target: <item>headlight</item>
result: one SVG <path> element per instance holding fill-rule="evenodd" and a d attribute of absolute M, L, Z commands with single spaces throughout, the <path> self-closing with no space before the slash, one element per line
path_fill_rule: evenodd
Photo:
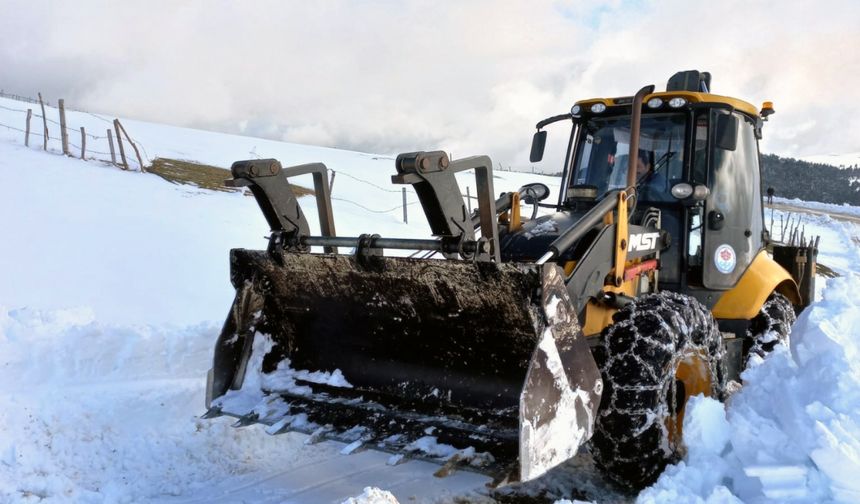
<path fill-rule="evenodd" d="M 706 199 L 709 195 L 709 190 L 707 186 L 703 185 L 698 185 L 694 189 L 693 194 L 693 198 L 700 201 Z"/>
<path fill-rule="evenodd" d="M 669 103 L 670 107 L 675 108 L 679 108 L 684 106 L 687 104 L 687 100 L 684 98 L 680 97 L 676 97 L 671 99 L 670 99 Z"/>
<path fill-rule="evenodd" d="M 590 109 L 592 113 L 601 113 L 605 111 L 606 109 L 606 105 L 602 103 L 596 103 L 592 105 Z"/>
<path fill-rule="evenodd" d="M 650 108 L 655 109 L 663 105 L 663 101 L 661 98 L 655 97 L 648 100 L 647 105 Z"/>
<path fill-rule="evenodd" d="M 675 198 L 680 199 L 685 199 L 689 197 L 694 193 L 694 189 L 690 184 L 686 183 L 680 183 L 675 185 L 671 189 L 671 193 Z"/>
<path fill-rule="evenodd" d="M 571 107 L 570 111 L 571 115 L 575 116 L 579 116 L 581 112 L 581 106 L 577 104 L 576 104 Z"/>

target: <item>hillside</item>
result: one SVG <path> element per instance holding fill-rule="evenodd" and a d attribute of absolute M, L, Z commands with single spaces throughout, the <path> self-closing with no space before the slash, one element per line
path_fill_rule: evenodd
<path fill-rule="evenodd" d="M 826 203 L 860 206 L 860 165 L 856 164 L 840 167 L 819 162 L 813 162 L 765 153 L 762 157 L 763 179 L 764 187 L 772 187 L 778 197 Z"/>

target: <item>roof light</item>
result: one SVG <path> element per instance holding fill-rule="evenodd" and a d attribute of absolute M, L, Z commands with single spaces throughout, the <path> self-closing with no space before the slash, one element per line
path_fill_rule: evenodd
<path fill-rule="evenodd" d="M 684 106 L 687 104 L 687 100 L 685 98 L 681 97 L 675 97 L 669 100 L 669 106 L 673 108 L 679 108 Z"/>
<path fill-rule="evenodd" d="M 663 105 L 663 101 L 661 98 L 655 97 L 648 100 L 647 105 L 650 108 L 654 109 L 658 108 Z"/>
<path fill-rule="evenodd" d="M 590 109 L 592 113 L 601 113 L 605 111 L 607 106 L 603 103 L 598 102 L 592 105 Z"/>
<path fill-rule="evenodd" d="M 576 104 L 572 106 L 570 111 L 571 115 L 575 116 L 579 116 L 581 112 L 581 106 L 578 104 Z"/>

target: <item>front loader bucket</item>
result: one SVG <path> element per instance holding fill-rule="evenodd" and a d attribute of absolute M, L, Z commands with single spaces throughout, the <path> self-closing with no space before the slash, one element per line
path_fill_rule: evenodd
<path fill-rule="evenodd" d="M 238 293 L 217 343 L 207 390 L 208 415 L 227 414 L 240 418 L 237 424 L 264 423 L 270 433 L 296 430 L 387 450 L 506 470 L 519 458 L 519 478 L 531 479 L 568 458 L 590 437 L 601 391 L 600 375 L 569 302 L 560 269 L 554 265 L 539 266 L 460 261 L 373 257 L 362 262 L 352 256 L 291 253 L 272 255 L 263 252 L 238 249 L 231 251 L 231 279 Z"/>

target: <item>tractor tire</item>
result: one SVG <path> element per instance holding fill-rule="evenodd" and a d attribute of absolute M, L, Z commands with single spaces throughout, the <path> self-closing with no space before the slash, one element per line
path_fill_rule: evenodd
<path fill-rule="evenodd" d="M 726 381 L 721 336 L 711 312 L 693 298 L 672 292 L 643 295 L 613 315 L 613 323 L 601 332 L 602 346 L 597 352 L 604 385 L 604 391 L 590 447 L 595 463 L 606 476 L 625 487 L 639 489 L 654 482 L 667 464 L 676 462 L 683 454 L 682 432 L 684 409 L 689 397 L 700 393 L 722 400 Z"/>
<path fill-rule="evenodd" d="M 753 341 L 749 352 L 763 358 L 772 351 L 779 342 L 789 346 L 791 328 L 796 319 L 796 315 L 792 303 L 783 295 L 775 292 L 769 296 L 756 317 L 752 319 L 747 335 Z"/>

